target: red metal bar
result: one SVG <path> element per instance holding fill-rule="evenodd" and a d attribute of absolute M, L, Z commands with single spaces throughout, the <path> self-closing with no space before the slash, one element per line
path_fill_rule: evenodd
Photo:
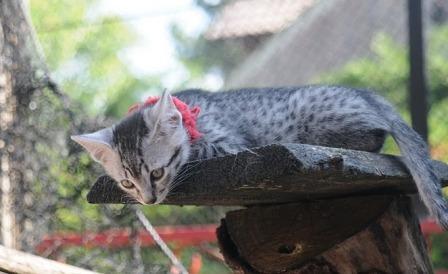
<path fill-rule="evenodd" d="M 420 225 L 423 235 L 426 237 L 430 235 L 434 235 L 443 233 L 445 232 L 437 223 L 434 219 L 426 219 L 420 223 Z"/>
<path fill-rule="evenodd" d="M 123 248 L 132 245 L 132 241 L 130 235 L 130 229 L 126 228 L 118 228 L 95 233 L 94 232 L 76 233 L 57 233 L 45 236 L 41 242 L 36 247 L 36 252 L 40 255 L 49 251 L 50 253 L 60 248 L 75 246 L 81 246 L 89 248 L 95 247 L 106 248 Z M 215 233 L 217 226 L 212 223 L 207 225 L 177 226 L 167 226 L 157 227 L 156 229 L 164 241 L 174 244 L 179 248 L 190 246 L 196 246 L 202 243 L 212 242 L 216 242 L 216 235 Z M 441 234 L 445 232 L 433 219 L 428 219 L 421 222 L 420 227 L 426 239 L 431 235 Z M 138 230 L 138 239 L 143 247 L 151 246 L 155 244 L 151 236 L 144 229 Z M 435 270 L 435 274 L 448 274 L 448 270 L 442 269 Z"/>
<path fill-rule="evenodd" d="M 57 233 L 45 236 L 41 242 L 35 248 L 37 253 L 42 254 L 60 248 L 75 246 L 81 246 L 89 248 L 95 247 L 106 248 L 121 248 L 130 246 L 132 242 L 130 235 L 130 230 L 127 228 L 121 228 L 117 229 L 112 229 L 100 232 L 70 233 Z M 211 225 L 177 226 L 165 226 L 156 228 L 156 229 L 164 241 L 180 246 L 192 246 L 207 242 L 216 242 L 216 225 Z M 138 231 L 138 239 L 143 247 L 154 245 L 154 241 L 150 235 L 146 230 L 142 229 Z"/>
<path fill-rule="evenodd" d="M 37 245 L 36 250 L 38 253 L 42 253 L 52 248 L 56 249 L 60 247 L 74 246 L 97 247 L 117 248 L 126 247 L 131 244 L 130 237 L 130 231 L 126 228 L 112 229 L 96 233 L 91 232 L 83 233 L 57 233 L 45 236 L 41 242 Z M 193 245 L 204 242 L 216 242 L 215 230 L 217 225 L 212 224 L 210 225 L 180 226 L 166 226 L 155 228 L 163 239 L 168 242 L 174 242 L 178 245 L 184 246 Z M 443 233 L 443 229 L 432 219 L 427 219 L 420 223 L 422 231 L 425 237 L 431 235 Z M 147 232 L 143 229 L 138 232 L 142 246 L 150 246 L 154 244 L 153 240 Z"/>

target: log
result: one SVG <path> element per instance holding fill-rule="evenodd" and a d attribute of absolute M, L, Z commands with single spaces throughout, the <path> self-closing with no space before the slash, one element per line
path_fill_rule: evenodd
<path fill-rule="evenodd" d="M 267 206 L 257 206 L 228 213 L 218 230 L 218 237 L 221 249 L 228 265 L 237 273 L 293 273 L 297 274 L 356 273 L 432 273 L 432 267 L 426 252 L 426 247 L 420 229 L 418 221 L 409 206 L 409 199 L 405 197 L 394 198 L 390 196 L 370 196 L 327 200 L 314 202 Z"/>
<path fill-rule="evenodd" d="M 178 187 L 174 190 L 175 194 L 167 197 L 163 204 L 186 205 L 252 205 L 282 203 L 292 203 L 297 201 L 348 196 L 382 194 L 415 193 L 416 189 L 411 177 L 399 157 L 395 156 L 350 150 L 299 144 L 276 144 L 245 151 L 237 154 L 190 163 L 186 168 L 191 168 L 188 178 Z M 91 203 L 134 203 L 135 201 L 128 199 L 110 176 L 101 176 L 93 186 L 87 196 L 87 200 Z M 436 172 L 444 185 L 448 185 L 448 165 L 435 161 Z"/>
<path fill-rule="evenodd" d="M 98 274 L 98 273 L 62 263 L 47 259 L 27 253 L 4 247 L 5 246 L 0 245 L 0 272 L 12 273 L 29 274 Z"/>

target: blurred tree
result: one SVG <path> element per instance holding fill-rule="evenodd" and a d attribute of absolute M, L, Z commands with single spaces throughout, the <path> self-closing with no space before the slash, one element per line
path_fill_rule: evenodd
<path fill-rule="evenodd" d="M 408 83 L 408 68 L 407 51 L 405 46 L 397 43 L 391 38 L 383 34 L 378 34 L 372 43 L 372 50 L 375 55 L 374 58 L 363 58 L 356 60 L 350 62 L 342 68 L 319 77 L 313 82 L 323 82 L 365 88 L 370 88 L 381 93 L 398 106 L 403 112 L 407 107 L 408 93 L 407 89 Z M 448 47 L 446 47 L 446 38 L 448 34 L 448 26 L 434 28 L 429 35 L 427 57 L 427 73 L 430 92 L 429 104 L 432 105 L 447 97 L 448 81 L 446 77 L 448 70 L 448 62 L 446 62 L 448 54 Z"/>
<path fill-rule="evenodd" d="M 407 51 L 404 45 L 400 45 L 391 38 L 380 33 L 372 42 L 372 50 L 375 56 L 372 58 L 367 57 L 356 60 L 350 62 L 342 68 L 318 77 L 313 82 L 334 84 L 371 89 L 380 93 L 396 105 L 407 120 L 409 120 L 409 114 L 407 109 L 408 91 L 408 68 Z M 448 78 L 445 76 L 448 75 L 448 48 L 446 45 L 446 37 L 448 37 L 448 25 L 436 27 L 430 32 L 427 43 L 428 47 L 427 52 L 427 73 L 429 88 L 429 101 L 430 107 L 429 120 L 430 134 L 429 138 L 432 149 L 433 155 L 439 159 L 448 161 L 448 152 L 446 138 L 448 135 L 448 124 L 441 124 L 439 121 L 448 115 Z M 388 144 L 387 148 L 392 147 Z"/>
<path fill-rule="evenodd" d="M 1 214 L 1 243 L 7 247 L 19 249 L 23 248 L 22 239 L 24 232 L 24 211 L 26 207 L 23 201 L 27 188 L 30 184 L 30 180 L 25 176 L 25 168 L 30 167 L 25 164 L 27 155 L 25 148 L 30 146 L 27 143 L 27 132 L 22 122 L 29 117 L 29 107 L 32 98 L 41 85 L 37 72 L 40 62 L 33 39 L 33 31 L 27 21 L 26 14 L 21 1 L 0 1 L 0 168 Z"/>
<path fill-rule="evenodd" d="M 119 57 L 119 53 L 134 41 L 135 36 L 119 17 L 88 17 L 99 1 L 95 0 L 83 0 L 75 2 L 67 0 L 31 0 L 31 14 L 47 59 L 49 66 L 66 92 L 80 104 L 81 110 L 76 114 L 81 116 L 85 107 L 92 114 L 102 114 L 108 116 L 121 117 L 131 104 L 139 100 L 138 96 L 144 91 L 150 88 L 162 88 L 157 76 L 147 77 L 140 79 L 131 74 Z M 94 180 L 96 175 L 100 173 L 91 159 L 78 146 L 72 149 L 74 158 L 60 159 L 60 154 L 44 149 L 39 153 L 44 153 L 54 161 L 61 164 L 51 168 L 51 173 L 57 181 L 58 193 L 66 200 L 76 202 L 76 206 L 70 209 L 63 207 L 57 209 L 56 214 L 59 218 L 58 229 L 72 229 L 76 230 L 83 226 L 85 213 L 99 222 L 99 212 L 87 204 L 83 195 L 88 188 L 88 184 Z M 187 207 L 183 209 L 174 207 L 161 206 L 145 210 L 157 224 L 169 223 L 169 220 L 184 223 L 194 223 L 201 220 L 203 222 L 212 218 L 212 212 L 207 218 L 205 208 Z M 129 222 L 129 218 L 124 218 L 120 223 L 124 225 Z M 79 214 L 74 208 L 78 208 L 83 214 Z M 116 211 L 115 218 L 120 218 Z"/>
<path fill-rule="evenodd" d="M 49 66 L 55 77 L 70 97 L 81 103 L 90 114 L 101 114 L 118 117 L 122 116 L 126 111 L 128 106 L 140 99 L 139 95 L 151 87 L 161 87 L 157 77 L 139 78 L 132 74 L 120 57 L 123 50 L 135 41 L 136 37 L 129 27 L 119 17 L 95 15 L 95 7 L 99 4 L 99 0 L 82 0 L 78 1 L 62 0 L 30 0 L 31 16 Z"/>
<path fill-rule="evenodd" d="M 122 117 L 131 104 L 140 100 L 140 95 L 149 89 L 162 89 L 158 76 L 146 76 L 142 79 L 132 74 L 120 57 L 121 52 L 135 41 L 135 35 L 120 18 L 96 15 L 96 10 L 99 0 L 81 0 L 76 2 L 65 0 L 30 0 L 31 16 L 49 66 L 56 80 L 76 104 L 70 106 L 74 115 L 68 115 L 64 105 L 46 90 L 34 101 L 38 107 L 34 115 L 28 121 L 39 135 L 29 142 L 35 146 L 32 152 L 43 166 L 33 170 L 35 176 L 30 190 L 33 200 L 39 201 L 29 213 L 34 218 L 32 224 L 41 224 L 39 229 L 33 230 L 33 236 L 38 242 L 44 234 L 59 231 L 94 231 L 119 227 L 128 227 L 135 223 L 135 216 L 132 209 L 123 205 L 89 205 L 85 198 L 90 185 L 102 171 L 81 148 L 68 140 L 68 136 L 74 132 L 95 130 L 107 123 L 101 119 L 88 119 L 86 113 L 96 117 L 103 116 L 115 118 Z M 67 248 L 60 251 L 59 256 L 69 263 L 95 269 L 107 273 L 128 273 L 130 269 L 137 270 L 130 266 L 136 260 L 132 248 L 119 250 L 72 248 Z M 222 209 L 191 207 L 177 207 L 160 206 L 143 208 L 154 224 L 183 224 L 216 222 Z M 168 260 L 155 248 L 141 250 L 142 259 L 148 272 L 166 272 L 169 265 Z M 204 261 L 204 269 L 222 269 L 211 273 L 221 273 L 227 268 Z M 75 119 L 84 121 L 81 126 Z"/>
<path fill-rule="evenodd" d="M 229 40 L 216 40 L 218 41 L 207 40 L 204 36 L 206 30 L 202 33 L 192 36 L 186 34 L 181 25 L 173 24 L 171 27 L 171 33 L 174 40 L 178 58 L 183 64 L 189 73 L 190 78 L 189 81 L 199 80 L 209 73 L 217 74 L 224 79 L 229 72 L 247 56 L 247 51 L 237 41 Z M 196 0 L 196 5 L 203 9 L 211 20 L 215 17 L 217 13 L 230 0 L 218 0 L 214 1 L 206 0 Z M 183 85 L 188 84 L 188 82 Z"/>

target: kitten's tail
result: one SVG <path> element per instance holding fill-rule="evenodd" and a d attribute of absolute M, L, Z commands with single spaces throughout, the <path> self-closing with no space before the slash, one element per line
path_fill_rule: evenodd
<path fill-rule="evenodd" d="M 439 224 L 446 230 L 448 230 L 448 209 L 446 201 L 444 200 L 441 188 L 440 180 L 435 173 L 426 144 L 423 139 L 400 118 L 391 122 L 391 134 L 399 147 L 405 163 L 409 170 L 413 178 L 416 183 L 420 198 L 429 211 L 432 216 L 436 218 Z"/>
<path fill-rule="evenodd" d="M 446 202 L 443 197 L 441 186 L 441 181 L 436 174 L 430 157 L 429 150 L 425 142 L 416 131 L 410 128 L 396 112 L 391 105 L 381 98 L 377 97 L 375 101 L 379 103 L 380 113 L 387 122 L 388 130 L 398 145 L 405 163 L 415 182 L 419 193 L 419 196 L 431 215 L 436 218 L 439 224 L 446 230 L 448 230 L 448 207 Z"/>

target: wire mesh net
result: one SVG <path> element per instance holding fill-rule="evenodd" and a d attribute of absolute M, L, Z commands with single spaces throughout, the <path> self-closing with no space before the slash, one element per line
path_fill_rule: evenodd
<path fill-rule="evenodd" d="M 96 5 L 108 5 L 97 1 L 81 1 L 78 7 L 66 2 L 30 0 L 31 16 L 52 74 L 68 98 L 48 82 L 47 75 L 33 76 L 35 88 L 26 105 L 18 105 L 19 119 L 1 137 L 2 157 L 16 157 L 12 167 L 5 173 L 6 158 L 2 158 L 3 174 L 20 183 L 13 188 L 15 224 L 13 228 L 2 219 L 3 238 L 12 229 L 21 249 L 81 267 L 105 273 L 166 273 L 172 270 L 171 264 L 146 233 L 130 205 L 89 205 L 85 198 L 90 186 L 103 171 L 68 137 L 72 134 L 93 131 L 117 121 L 131 104 L 168 86 L 178 90 L 186 87 L 227 88 L 254 86 L 284 86 L 322 83 L 346 85 L 376 90 L 388 98 L 408 119 L 408 45 L 407 2 L 382 0 L 285 1 L 275 0 L 198 1 L 187 4 L 202 12 L 203 26 L 192 35 L 182 28 L 183 8 L 170 12 L 149 13 L 129 17 L 95 12 Z M 146 216 L 192 273 L 229 273 L 218 251 L 212 231 L 228 208 L 221 207 L 167 206 L 140 207 Z M 448 161 L 448 127 L 445 121 L 448 114 L 448 1 L 424 1 L 423 11 L 430 110 L 430 141 L 434 158 Z M 127 67 L 125 49 L 134 42 L 137 34 L 129 31 L 143 20 L 175 22 L 166 30 L 174 46 L 173 58 L 177 60 L 168 73 L 153 72 L 140 75 Z M 446 267 L 446 238 L 435 243 L 434 263 L 439 267 Z M 394 152 L 392 145 L 386 144 L 386 150 Z M 147 66 L 157 66 L 150 59 Z M 67 17 L 60 13 L 66 9 Z"/>

